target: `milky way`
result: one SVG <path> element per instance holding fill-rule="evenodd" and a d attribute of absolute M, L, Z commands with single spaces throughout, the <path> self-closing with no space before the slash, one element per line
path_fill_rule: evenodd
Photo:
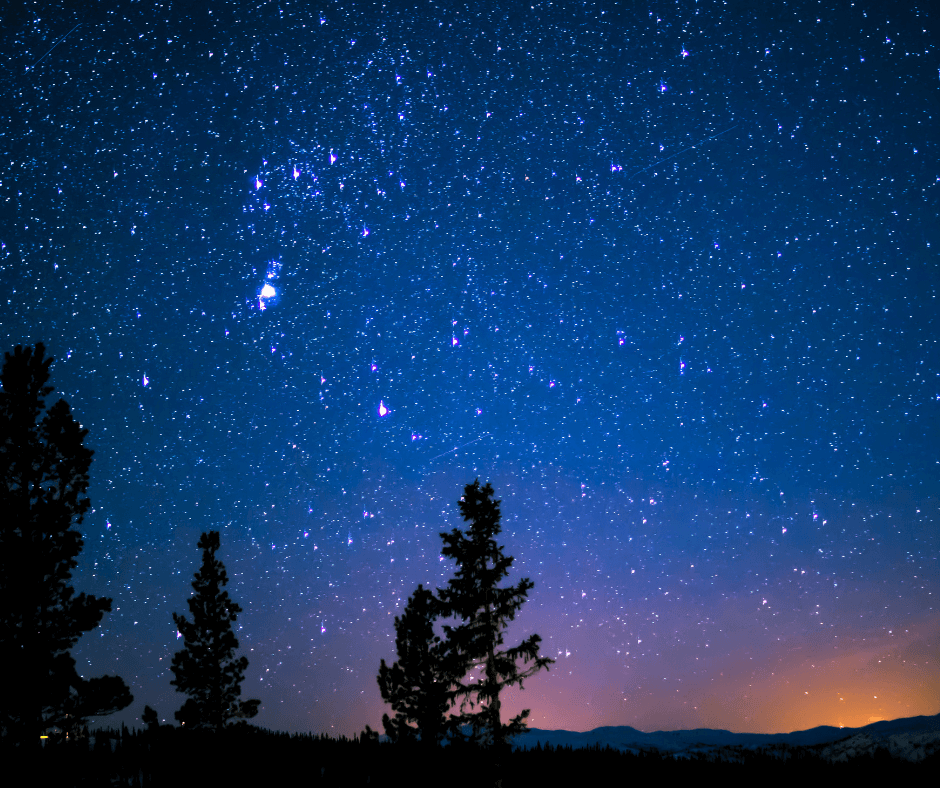
<path fill-rule="evenodd" d="M 489 480 L 502 501 L 505 551 L 536 585 L 510 634 L 539 633 L 555 665 L 508 698 L 508 709 L 532 708 L 532 726 L 584 730 L 602 725 L 778 731 L 938 712 L 940 699 L 940 617 L 937 613 L 940 415 L 937 14 L 925 4 L 725 3 L 474 3 L 115 2 L 86 7 L 42 2 L 8 15 L 0 76 L 0 265 L 2 349 L 42 340 L 56 360 L 51 380 L 82 422 L 95 453 L 77 589 L 113 597 L 113 611 L 73 651 L 84 674 L 119 673 L 131 687 L 135 704 L 103 722 L 137 724 L 145 702 L 170 721 L 184 699 L 169 685 L 177 636 L 171 613 L 185 612 L 201 531 L 219 530 L 248 668 L 242 694 L 263 701 L 257 724 L 282 730 L 345 733 L 380 727 L 379 659 L 394 659 L 394 619 L 418 583 L 440 588 L 453 571 L 438 534 L 461 524 L 456 504 L 465 483 Z"/>

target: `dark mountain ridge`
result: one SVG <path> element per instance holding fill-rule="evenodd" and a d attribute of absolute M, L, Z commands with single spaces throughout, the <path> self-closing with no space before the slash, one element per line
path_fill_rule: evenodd
<path fill-rule="evenodd" d="M 539 745 L 544 746 L 581 748 L 609 746 L 617 750 L 636 752 L 655 749 L 661 752 L 680 754 L 690 754 L 730 748 L 812 747 L 816 748 L 861 737 L 873 748 L 883 746 L 893 750 L 898 748 L 888 746 L 894 738 L 894 744 L 905 738 L 918 737 L 922 746 L 931 751 L 940 745 L 940 714 L 879 721 L 859 728 L 843 728 L 832 726 L 819 726 L 807 730 L 773 734 L 737 733 L 725 730 L 708 728 L 674 731 L 643 732 L 629 726 L 606 726 L 583 732 L 560 730 L 546 730 L 533 728 L 512 740 L 515 749 L 530 749 Z"/>

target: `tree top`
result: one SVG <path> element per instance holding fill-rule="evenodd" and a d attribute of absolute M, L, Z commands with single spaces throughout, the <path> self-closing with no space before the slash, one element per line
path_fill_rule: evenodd
<path fill-rule="evenodd" d="M 198 549 L 208 550 L 213 553 L 220 548 L 220 537 L 218 531 L 210 531 L 210 532 L 202 534 L 197 546 Z"/>

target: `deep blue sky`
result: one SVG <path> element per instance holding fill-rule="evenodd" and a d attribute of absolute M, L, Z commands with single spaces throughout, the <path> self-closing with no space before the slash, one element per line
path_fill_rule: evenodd
<path fill-rule="evenodd" d="M 31 4 L 5 15 L 0 68 L 0 345 L 43 341 L 56 360 L 52 381 L 86 428 L 95 455 L 77 588 L 114 597 L 114 611 L 73 652 L 87 676 L 116 671 L 131 685 L 135 704 L 109 721 L 134 723 L 147 702 L 169 720 L 185 699 L 168 684 L 177 639 L 171 613 L 185 612 L 201 531 L 220 530 L 248 668 L 243 695 L 263 700 L 257 723 L 276 729 L 347 733 L 381 725 L 377 663 L 395 658 L 393 619 L 417 584 L 443 586 L 454 566 L 440 557 L 440 532 L 460 524 L 456 503 L 466 483 L 489 480 L 502 500 L 505 548 L 535 585 L 512 636 L 536 630 L 556 664 L 508 703 L 531 708 L 535 727 L 725 728 L 769 732 L 937 712 L 940 701 L 938 582 L 940 351 L 938 347 L 938 24 L 930 3 L 574 3 L 125 2 Z"/>

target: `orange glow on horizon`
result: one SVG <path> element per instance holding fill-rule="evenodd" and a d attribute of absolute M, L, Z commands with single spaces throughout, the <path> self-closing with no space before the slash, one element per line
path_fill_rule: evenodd
<path fill-rule="evenodd" d="M 542 684 L 555 684 L 540 697 L 532 691 L 506 693 L 504 712 L 514 714 L 523 708 L 531 708 L 529 727 L 586 731 L 599 727 L 628 725 L 644 732 L 706 728 L 729 730 L 738 733 L 784 733 L 822 726 L 857 728 L 882 720 L 940 713 L 940 652 L 935 637 L 926 640 L 901 630 L 877 642 L 846 647 L 827 645 L 810 650 L 805 646 L 793 646 L 775 659 L 769 656 L 761 668 L 743 654 L 729 655 L 725 668 L 715 676 L 689 678 L 687 687 L 680 686 L 672 703 L 653 687 L 641 687 L 613 696 L 608 687 L 591 685 L 595 671 L 581 669 L 579 663 L 569 662 L 564 676 L 542 677 Z M 932 621 L 920 631 L 938 631 Z"/>

